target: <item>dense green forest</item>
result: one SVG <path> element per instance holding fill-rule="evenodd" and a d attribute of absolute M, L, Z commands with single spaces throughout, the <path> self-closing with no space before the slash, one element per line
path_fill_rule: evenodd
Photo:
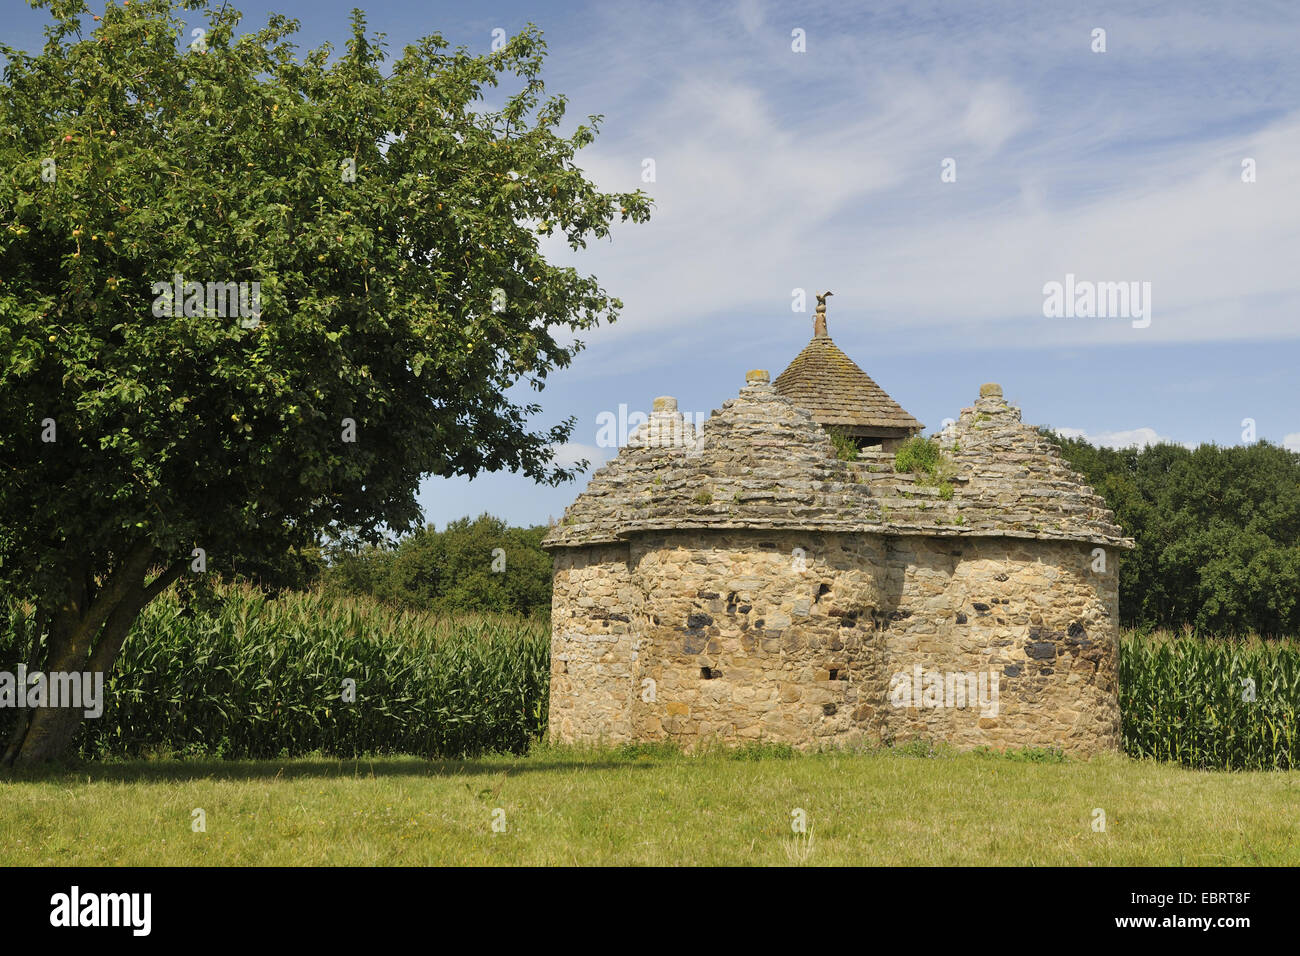
<path fill-rule="evenodd" d="M 1115 450 L 1043 432 L 1058 443 L 1066 460 L 1104 497 L 1137 547 L 1121 558 L 1120 585 L 1121 620 L 1124 625 L 1181 628 L 1186 625 L 1207 636 L 1300 635 L 1300 455 L 1264 441 L 1246 446 L 1201 445 L 1194 450 L 1171 444 Z"/>

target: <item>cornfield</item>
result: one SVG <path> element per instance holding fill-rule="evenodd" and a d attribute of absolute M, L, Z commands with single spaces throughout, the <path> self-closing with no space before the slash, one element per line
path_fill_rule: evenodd
<path fill-rule="evenodd" d="M 491 752 L 522 752 L 545 731 L 549 688 L 549 626 L 542 620 L 480 614 L 436 615 L 394 610 L 368 600 L 290 593 L 274 600 L 246 587 L 221 587 L 219 603 L 206 610 L 185 608 L 173 593 L 147 607 L 106 684 L 104 715 L 84 723 L 78 745 L 82 755 L 132 757 L 150 753 L 256 758 L 322 753 L 333 756 L 400 753 L 453 758 Z M 1130 754 L 1207 769 L 1300 769 L 1300 645 L 1293 641 L 1230 641 L 1127 631 L 1121 638 L 1119 689 L 1124 749 Z M 42 660 L 31 609 L 10 603 L 0 621 L 0 671 Z M 16 711 L 0 708 L 0 740 L 7 736 Z M 346 681 L 355 682 L 355 701 L 344 701 Z"/>
<path fill-rule="evenodd" d="M 1293 641 L 1206 640 L 1193 637 L 1127 632 L 1121 639 L 1119 684 L 1123 747 L 1132 756 L 1177 762 L 1194 768 L 1236 770 L 1300 768 L 1300 733 L 1296 732 L 1300 709 L 1300 645 Z"/>
<path fill-rule="evenodd" d="M 153 752 L 244 758 L 322 753 L 334 756 L 393 753 L 456 757 L 496 751 L 522 753 L 545 729 L 549 683 L 549 627 L 541 620 L 474 614 L 437 616 L 393 611 L 369 601 L 293 593 L 272 600 L 250 589 L 225 587 L 219 604 L 204 612 L 184 608 L 173 594 L 151 603 L 129 636 L 113 674 L 106 681 L 104 715 L 84 722 L 79 743 L 82 756 L 133 756 Z M 0 626 L 0 669 L 13 671 L 19 661 L 35 667 L 42 654 L 29 610 L 12 604 Z M 0 731 L 7 735 L 15 711 L 0 711 Z M 345 702 L 346 680 L 355 682 L 355 701 Z"/>

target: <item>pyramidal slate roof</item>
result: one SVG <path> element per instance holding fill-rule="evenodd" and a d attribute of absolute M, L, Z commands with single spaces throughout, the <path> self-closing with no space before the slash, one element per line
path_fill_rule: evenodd
<path fill-rule="evenodd" d="M 1005 403 L 998 386 L 983 386 L 980 399 L 938 437 L 954 470 L 950 497 L 912 473 L 896 473 L 893 454 L 865 451 L 855 463 L 838 459 L 829 436 L 808 411 L 779 393 L 762 372 L 751 372 L 741 393 L 715 410 L 698 435 L 687 426 L 671 399 L 658 399 L 655 411 L 616 456 L 594 473 L 588 486 L 548 533 L 542 545 L 550 549 L 619 542 L 639 533 L 683 529 L 756 529 L 1023 538 L 1088 542 L 1132 548 L 1104 502 L 1064 462 L 1055 446 L 1020 421 L 1020 410 Z"/>
<path fill-rule="evenodd" d="M 824 425 L 869 428 L 905 429 L 909 434 L 920 432 L 924 425 L 907 412 L 838 347 L 825 331 L 824 320 L 818 323 L 817 333 L 774 382 L 775 391 L 809 411 L 817 422 Z"/>

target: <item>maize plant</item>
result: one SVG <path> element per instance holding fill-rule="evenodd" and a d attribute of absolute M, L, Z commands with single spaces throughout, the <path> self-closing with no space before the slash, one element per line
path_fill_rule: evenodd
<path fill-rule="evenodd" d="M 1300 766 L 1300 737 L 1297 733 L 1297 719 L 1300 714 L 1300 645 L 1293 641 L 1233 640 L 1208 640 L 1186 635 L 1128 633 L 1121 640 L 1120 669 L 1120 702 L 1124 748 L 1131 756 L 1177 762 L 1194 768 L 1231 770 L 1294 769 Z"/>
<path fill-rule="evenodd" d="M 549 626 L 538 619 L 483 615 L 435 615 L 391 610 L 372 602 L 297 592 L 273 600 L 249 588 L 221 587 L 222 601 L 209 611 L 186 608 L 174 594 L 161 597 L 147 608 L 126 639 L 117 668 L 106 680 L 103 716 L 85 723 L 77 742 L 82 756 L 133 756 L 151 752 L 257 758 L 319 753 L 338 757 L 401 752 L 437 757 L 456 757 L 497 751 L 519 753 L 544 731 L 549 680 Z M 0 669 L 13 672 L 19 662 L 34 668 L 43 657 L 42 641 L 28 609 L 11 604 L 0 631 Z M 0 710 L 0 732 L 6 732 L 15 712 Z"/>

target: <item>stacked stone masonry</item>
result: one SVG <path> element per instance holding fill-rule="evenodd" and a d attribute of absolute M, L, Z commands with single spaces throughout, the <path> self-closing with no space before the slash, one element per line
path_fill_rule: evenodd
<path fill-rule="evenodd" d="M 668 399 L 610 463 L 601 468 L 545 541 L 554 556 L 550 729 L 557 740 L 615 743 L 668 738 L 690 747 L 705 741 L 780 741 L 800 747 L 929 739 L 966 747 L 1051 747 L 1086 755 L 1118 747 L 1117 662 L 1118 552 L 1132 546 L 1102 502 L 992 385 L 938 437 L 951 466 L 946 490 L 920 476 L 897 473 L 892 454 L 866 453 L 856 462 L 839 460 L 826 429 L 769 385 L 765 373 L 752 373 L 745 387 L 694 434 Z"/>

